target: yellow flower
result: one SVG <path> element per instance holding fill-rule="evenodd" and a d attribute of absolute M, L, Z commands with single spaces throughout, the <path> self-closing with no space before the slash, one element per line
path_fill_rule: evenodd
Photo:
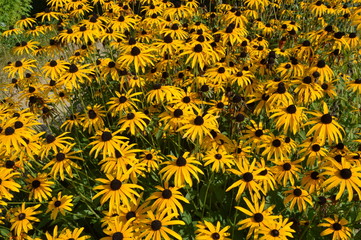
<path fill-rule="evenodd" d="M 30 207 L 25 208 L 25 203 L 22 203 L 21 207 L 17 209 L 14 215 L 10 220 L 11 225 L 10 230 L 14 230 L 16 236 L 20 236 L 22 232 L 23 233 L 26 233 L 33 228 L 32 222 L 39 222 L 40 220 L 34 216 L 32 216 L 41 213 L 41 211 L 34 211 L 37 209 L 41 206 L 40 204 Z"/>
<path fill-rule="evenodd" d="M 71 195 L 65 195 L 61 196 L 62 194 L 63 193 L 59 192 L 57 197 L 53 197 L 51 201 L 49 202 L 47 211 L 46 212 L 46 213 L 51 212 L 51 214 L 50 218 L 53 220 L 55 220 L 56 219 L 59 212 L 64 216 L 65 216 L 65 210 L 68 211 L 72 211 L 73 204 L 71 203 L 73 196 Z"/>
<path fill-rule="evenodd" d="M 325 218 L 322 219 L 327 222 L 318 224 L 318 226 L 323 227 L 327 227 L 327 229 L 321 232 L 319 236 L 324 236 L 328 235 L 333 234 L 333 238 L 331 239 L 338 240 L 346 240 L 351 239 L 352 233 L 350 228 L 345 226 L 346 224 L 347 226 L 348 222 L 345 218 L 340 219 L 337 215 L 334 215 L 334 219 L 330 218 L 331 217 Z"/>
<path fill-rule="evenodd" d="M 168 234 L 175 238 L 179 240 L 183 239 L 182 238 L 179 234 L 172 230 L 167 227 L 167 226 L 174 225 L 185 225 L 184 221 L 178 220 L 173 220 L 171 219 L 178 215 L 176 214 L 167 214 L 167 211 L 157 212 L 155 215 L 152 211 L 148 211 L 147 216 L 148 214 L 148 219 L 143 222 L 143 225 L 141 233 L 139 236 L 139 238 L 143 239 L 146 235 L 145 239 L 150 240 L 150 239 L 155 240 L 161 240 L 164 236 L 166 239 L 170 239 L 168 235 Z"/>
<path fill-rule="evenodd" d="M 135 184 L 131 184 L 124 182 L 128 179 L 128 175 L 118 172 L 115 176 L 108 174 L 106 175 L 107 179 L 99 178 L 95 180 L 102 183 L 105 185 L 99 185 L 93 188 L 96 190 L 101 190 L 92 198 L 93 200 L 101 196 L 100 203 L 102 206 L 105 202 L 109 201 L 109 210 L 111 211 L 119 208 L 121 203 L 129 207 L 131 201 L 135 204 L 136 200 L 135 196 L 139 197 L 139 193 L 134 190 L 137 188 L 143 190 L 143 187 Z"/>
<path fill-rule="evenodd" d="M 198 173 L 203 174 L 203 171 L 194 164 L 201 165 L 199 161 L 198 162 L 194 156 L 190 156 L 190 152 L 185 152 L 183 155 L 177 158 L 177 157 L 170 155 L 167 156 L 174 160 L 172 161 L 168 161 L 164 162 L 167 166 L 160 170 L 159 174 L 164 174 L 162 177 L 167 183 L 173 175 L 174 177 L 174 183 L 177 188 L 187 183 L 192 187 L 193 183 L 191 176 L 195 177 L 199 183 Z"/>

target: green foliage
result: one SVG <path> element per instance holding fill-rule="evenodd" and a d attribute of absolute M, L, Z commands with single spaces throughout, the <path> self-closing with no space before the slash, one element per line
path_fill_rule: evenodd
<path fill-rule="evenodd" d="M 31 10 L 32 6 L 31 7 L 32 0 L 0 0 L 0 31 L 2 31 L 6 29 L 13 24 L 24 15 L 27 16 Z"/>

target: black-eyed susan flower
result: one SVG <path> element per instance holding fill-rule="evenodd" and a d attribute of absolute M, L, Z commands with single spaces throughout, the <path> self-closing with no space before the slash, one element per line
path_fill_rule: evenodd
<path fill-rule="evenodd" d="M 54 80 L 59 78 L 61 74 L 67 71 L 68 69 L 67 62 L 63 60 L 52 60 L 48 62 L 42 67 L 42 71 L 45 77 L 49 77 Z"/>
<path fill-rule="evenodd" d="M 147 115 L 142 112 L 137 111 L 139 112 L 132 110 L 134 111 L 130 111 L 118 121 L 118 125 L 120 125 L 123 130 L 129 129 L 129 131 L 132 135 L 136 135 L 139 131 L 144 131 L 146 127 L 150 120 L 150 119 Z"/>
<path fill-rule="evenodd" d="M 80 227 L 82 228 L 75 228 L 74 230 L 66 229 L 68 228 L 63 229 L 63 230 L 58 237 L 59 240 L 66 240 L 70 239 L 79 240 L 85 240 L 90 238 L 90 236 L 88 235 L 79 236 L 83 233 L 84 227 Z"/>
<path fill-rule="evenodd" d="M 185 63 L 186 64 L 191 63 L 191 67 L 194 68 L 199 65 L 200 69 L 203 69 L 205 65 L 210 63 L 211 61 L 211 56 L 213 49 L 209 48 L 211 47 L 206 48 L 200 44 L 194 44 L 196 45 L 191 45 L 186 47 L 182 53 L 179 56 L 187 55 L 187 59 Z"/>
<path fill-rule="evenodd" d="M 160 155 L 160 150 L 152 149 L 148 150 L 144 150 L 142 154 L 140 156 L 140 161 L 144 163 L 145 163 L 146 167 L 148 172 L 151 172 L 159 168 L 159 163 L 161 163 L 162 162 L 164 158 Z"/>
<path fill-rule="evenodd" d="M 14 49 L 13 47 L 13 52 L 17 55 L 23 55 L 24 53 L 29 54 L 33 53 L 37 47 L 40 43 L 36 41 L 28 40 L 30 41 L 23 41 L 19 43 L 16 43 Z"/>
<path fill-rule="evenodd" d="M 90 153 L 91 155 L 94 151 L 95 153 L 95 159 L 99 154 L 101 151 L 104 159 L 106 156 L 113 157 L 115 156 L 115 152 L 117 149 L 120 153 L 122 151 L 120 147 L 120 145 L 124 143 L 123 140 L 127 140 L 127 138 L 122 136 L 117 136 L 118 133 L 124 130 L 125 129 L 119 129 L 114 132 L 111 132 L 107 127 L 106 129 L 97 131 L 95 136 L 91 138 L 96 140 L 88 144 L 91 146 L 93 146 L 91 150 L 90 149 Z"/>
<path fill-rule="evenodd" d="M 290 203 L 289 209 L 291 210 L 293 209 L 296 204 L 300 212 L 307 210 L 307 203 L 311 206 L 313 206 L 313 204 L 311 196 L 307 191 L 302 189 L 299 187 L 292 187 L 292 189 L 284 192 L 286 193 L 284 194 L 289 194 L 284 200 L 284 204 Z"/>
<path fill-rule="evenodd" d="M 272 221 L 280 216 L 276 216 L 272 215 L 272 211 L 275 207 L 275 205 L 269 206 L 271 207 L 266 208 L 265 203 L 265 199 L 263 198 L 260 203 L 258 199 L 256 199 L 253 203 L 245 197 L 243 198 L 246 203 L 248 207 L 248 209 L 238 206 L 234 207 L 238 210 L 249 216 L 249 217 L 245 219 L 238 222 L 237 225 L 242 225 L 237 229 L 241 230 L 246 228 L 250 228 L 247 235 L 246 239 L 250 239 L 252 235 L 258 236 L 258 232 L 260 227 L 263 226 L 267 222 Z"/>
<path fill-rule="evenodd" d="M 135 196 L 139 197 L 139 193 L 134 189 L 139 189 L 143 190 L 143 187 L 136 184 L 127 183 L 128 176 L 124 174 L 122 175 L 119 171 L 115 176 L 108 174 L 106 175 L 107 179 L 99 178 L 95 180 L 102 183 L 105 185 L 99 185 L 93 188 L 96 190 L 102 190 L 96 194 L 92 199 L 95 199 L 101 196 L 100 203 L 102 205 L 109 201 L 109 210 L 118 209 L 120 202 L 125 205 L 129 206 L 130 202 L 136 203 Z"/>
<path fill-rule="evenodd" d="M 320 140 L 320 144 L 324 144 L 327 139 L 329 144 L 334 143 L 338 143 L 343 138 L 341 132 L 345 132 L 341 125 L 334 120 L 332 115 L 329 112 L 328 107 L 326 103 L 323 103 L 323 111 L 321 112 L 317 111 L 313 112 L 307 112 L 310 114 L 316 117 L 309 119 L 312 120 L 308 122 L 304 125 L 313 125 L 311 129 L 307 132 L 307 136 L 310 136 L 312 133 L 314 137 L 319 139 Z"/>
<path fill-rule="evenodd" d="M 323 227 L 327 227 L 327 229 L 321 232 L 319 235 L 324 236 L 332 234 L 332 239 L 335 240 L 346 240 L 351 239 L 352 233 L 350 228 L 345 226 L 349 223 L 348 222 L 345 218 L 340 218 L 339 216 L 335 215 L 334 214 L 334 218 L 327 217 L 322 219 L 326 222 L 318 224 L 318 226 Z"/>
<path fill-rule="evenodd" d="M 60 79 L 64 84 L 66 88 L 71 90 L 80 88 L 80 84 L 85 82 L 86 81 L 91 81 L 90 77 L 87 75 L 94 73 L 93 69 L 88 68 L 91 64 L 87 64 L 77 65 L 73 63 L 69 65 L 67 71 L 63 73 Z"/>
<path fill-rule="evenodd" d="M 221 224 L 218 220 L 216 224 L 217 225 L 215 225 L 210 222 L 204 220 L 204 221 L 197 224 L 196 226 L 198 227 L 196 231 L 196 240 L 212 240 L 216 239 L 221 240 L 229 240 L 231 239 L 227 237 L 231 234 L 227 232 L 230 227 L 231 226 L 227 226 L 223 228 L 222 229 Z"/>
<path fill-rule="evenodd" d="M 72 211 L 73 204 L 72 202 L 73 196 L 71 195 L 63 195 L 63 197 L 61 192 L 59 192 L 57 196 L 58 197 L 53 197 L 51 201 L 49 201 L 48 206 L 46 213 L 51 212 L 51 214 L 50 218 L 54 221 L 57 217 L 59 212 L 65 217 L 66 211 Z"/>
<path fill-rule="evenodd" d="M 361 167 L 356 165 L 356 166 L 350 165 L 352 164 L 342 159 L 340 163 L 334 160 L 331 160 L 331 166 L 322 167 L 325 171 L 320 174 L 321 176 L 326 175 L 330 176 L 328 179 L 324 181 L 323 186 L 326 186 L 325 190 L 326 192 L 338 186 L 341 186 L 336 196 L 336 200 L 340 199 L 347 189 L 348 195 L 348 201 L 352 201 L 354 190 L 361 199 L 361 192 L 358 186 L 360 186 L 361 182 L 360 178 L 361 176 Z"/>
<path fill-rule="evenodd" d="M 320 84 L 322 84 L 325 82 L 330 82 L 332 79 L 334 75 L 334 73 L 332 69 L 326 64 L 324 60 L 319 60 L 316 65 L 316 66 L 311 67 L 308 71 L 310 74 L 314 74 L 312 73 L 317 72 L 319 73 L 319 75 L 318 79 Z"/>
<path fill-rule="evenodd" d="M 40 153 L 40 157 L 43 158 L 46 156 L 48 156 L 50 151 L 51 150 L 56 153 L 59 151 L 57 150 L 61 150 L 72 144 L 72 143 L 67 140 L 69 140 L 73 141 L 75 139 L 69 136 L 65 136 L 70 132 L 65 132 L 57 136 L 55 136 L 52 134 L 47 134 L 43 140 L 41 147 Z"/>
<path fill-rule="evenodd" d="M 259 169 L 255 166 L 256 160 L 255 158 L 251 163 L 251 164 L 247 161 L 240 162 L 236 161 L 235 163 L 237 167 L 237 169 L 228 169 L 228 171 L 238 176 L 240 179 L 235 182 L 225 190 L 227 192 L 236 187 L 238 187 L 238 190 L 236 196 L 236 200 L 238 201 L 245 190 L 247 190 L 250 194 L 252 198 L 252 199 L 256 197 L 261 198 L 261 196 L 260 192 L 264 194 L 264 190 L 261 187 L 257 181 L 266 177 L 258 174 L 264 169 Z"/>
<path fill-rule="evenodd" d="M 160 186 L 156 186 L 156 188 L 160 191 L 154 192 L 153 192 L 149 198 L 145 201 L 151 201 L 155 200 L 152 204 L 150 209 L 154 212 L 159 212 L 166 211 L 168 210 L 170 214 L 172 213 L 176 213 L 178 214 L 179 212 L 183 213 L 184 209 L 182 205 L 182 202 L 187 203 L 189 204 L 189 200 L 184 197 L 180 191 L 179 192 L 180 187 L 170 187 L 168 182 L 164 183 L 164 187 Z"/>
<path fill-rule="evenodd" d="M 211 169 L 214 172 L 218 172 L 222 171 L 224 173 L 227 166 L 227 168 L 231 168 L 234 163 L 233 162 L 234 158 L 232 155 L 228 154 L 226 150 L 221 149 L 215 150 L 217 149 L 212 149 L 208 151 L 207 151 L 205 156 L 202 161 L 205 161 L 204 166 L 208 166 L 208 165 L 212 164 Z"/>
<path fill-rule="evenodd" d="M 290 150 L 285 143 L 285 142 L 282 136 L 274 136 L 272 133 L 271 136 L 263 143 L 265 144 L 260 145 L 260 148 L 264 148 L 262 155 L 266 157 L 266 159 L 270 159 L 273 158 L 277 161 L 285 159 L 289 155 L 290 151 Z"/>
<path fill-rule="evenodd" d="M 166 110 L 159 115 L 160 121 L 165 123 L 163 124 L 165 124 L 163 129 L 166 131 L 174 132 L 177 130 L 186 123 L 185 117 L 193 113 L 191 109 L 183 109 L 175 108 L 168 106 L 167 105 Z"/>
<path fill-rule="evenodd" d="M 137 158 L 136 155 L 137 152 L 141 152 L 141 150 L 132 148 L 137 144 L 131 144 L 128 142 L 124 142 L 119 145 L 119 147 L 120 151 L 116 149 L 115 148 L 114 156 L 104 158 L 97 164 L 101 165 L 101 171 L 102 171 L 107 174 L 120 173 L 124 174 L 128 172 L 129 168 L 132 168 L 132 165 L 139 163 Z"/>
<path fill-rule="evenodd" d="M 183 136 L 183 138 L 188 138 L 192 140 L 194 143 L 197 139 L 200 142 L 202 142 L 203 138 L 208 135 L 208 136 L 212 136 L 210 132 L 212 130 L 216 131 L 214 132 L 219 132 L 217 118 L 218 117 L 208 113 L 204 114 L 203 115 L 200 111 L 197 115 L 190 115 L 186 117 L 187 122 L 181 127 L 176 131 L 180 132 Z"/>
<path fill-rule="evenodd" d="M 132 221 L 131 225 L 138 231 L 141 227 L 143 225 L 143 221 L 147 218 L 147 213 L 150 209 L 149 205 L 148 207 L 148 202 L 145 202 L 142 204 L 139 203 L 144 200 L 143 197 L 143 193 L 141 193 L 136 202 L 131 202 L 129 206 L 123 205 L 119 207 L 118 211 L 120 220 L 124 223 L 133 218 L 136 218 Z"/>
<path fill-rule="evenodd" d="M 21 187 L 18 183 L 15 182 L 13 178 L 18 175 L 20 174 L 16 172 L 15 172 L 10 168 L 0 167 L 0 199 L 5 198 L 9 200 L 10 200 L 13 198 L 13 194 L 9 191 L 18 192 L 19 192 Z"/>
<path fill-rule="evenodd" d="M 288 159 L 283 159 L 285 160 L 276 162 L 276 166 L 273 166 L 272 168 L 276 181 L 284 186 L 286 186 L 288 181 L 290 182 L 292 186 L 295 184 L 295 179 L 298 179 L 300 173 L 302 168 L 303 167 L 299 164 L 302 160 L 291 161 Z"/>
<path fill-rule="evenodd" d="M 301 148 L 298 152 L 299 154 L 303 154 L 303 158 L 307 159 L 307 163 L 306 161 L 307 166 L 311 166 L 318 165 L 319 161 L 326 157 L 328 152 L 327 149 L 322 146 L 319 141 L 311 139 L 314 141 L 311 141 L 307 140 L 303 143 L 298 146 Z"/>
<path fill-rule="evenodd" d="M 274 190 L 276 183 L 274 174 L 272 171 L 271 167 L 268 166 L 263 158 L 260 159 L 262 160 L 256 163 L 258 168 L 263 170 L 258 174 L 266 177 L 264 179 L 260 179 L 259 182 L 262 188 L 265 192 L 266 193 L 270 190 Z"/>
<path fill-rule="evenodd" d="M 89 134 L 90 132 L 101 130 L 105 126 L 103 118 L 105 117 L 106 111 L 102 109 L 104 108 L 103 106 L 99 104 L 95 104 L 94 106 L 87 106 L 86 108 L 87 112 L 83 114 L 81 120 L 82 120 L 83 130 L 87 129 Z"/>
<path fill-rule="evenodd" d="M 48 169 L 46 168 L 52 167 L 50 171 L 50 175 L 52 175 L 54 179 L 58 179 L 57 178 L 59 174 L 61 180 L 65 180 L 65 173 L 67 173 L 71 179 L 72 177 L 73 179 L 73 169 L 80 169 L 80 166 L 76 163 L 72 161 L 77 160 L 83 160 L 83 158 L 75 156 L 74 155 L 79 153 L 82 151 L 71 151 L 71 150 L 75 144 L 71 144 L 73 145 L 66 146 L 65 148 L 54 154 L 52 160 L 46 164 L 43 168 L 43 170 Z"/>
<path fill-rule="evenodd" d="M 159 171 L 160 174 L 163 174 L 162 179 L 169 182 L 170 178 L 174 176 L 174 184 L 176 187 L 180 187 L 187 183 L 191 186 L 193 185 L 192 176 L 199 181 L 198 174 L 203 174 L 203 171 L 195 165 L 200 165 L 202 164 L 193 157 L 189 152 L 185 152 L 182 156 L 176 157 L 172 155 L 167 155 L 173 160 L 164 162 L 162 163 L 168 166 L 166 166 Z"/>
<path fill-rule="evenodd" d="M 75 128 L 79 127 L 81 124 L 80 114 L 78 113 L 74 113 L 69 115 L 60 127 L 60 128 L 64 128 L 65 131 L 72 131 L 74 127 Z"/>
<path fill-rule="evenodd" d="M 178 214 L 167 214 L 167 211 L 157 212 L 155 215 L 152 211 L 148 211 L 147 214 L 148 215 L 146 220 L 144 220 L 141 233 L 139 236 L 141 238 L 157 240 L 160 240 L 165 237 L 166 239 L 170 237 L 167 235 L 170 235 L 179 240 L 183 239 L 180 235 L 173 230 L 169 228 L 168 227 L 168 226 L 175 225 L 185 225 L 184 221 L 178 220 L 171 220 Z"/>
<path fill-rule="evenodd" d="M 40 211 L 35 211 L 41 206 L 40 204 L 30 207 L 25 207 L 25 203 L 22 203 L 21 207 L 18 208 L 11 219 L 10 220 L 11 225 L 10 230 L 14 230 L 16 236 L 20 236 L 23 233 L 28 233 L 28 231 L 33 229 L 32 221 L 33 222 L 38 222 L 40 221 L 37 217 L 33 216 L 42 212 Z"/>
<path fill-rule="evenodd" d="M 122 114 L 124 110 L 125 113 L 126 112 L 132 110 L 137 110 L 138 108 L 136 104 L 136 103 L 141 101 L 135 97 L 138 96 L 142 94 L 141 92 L 136 92 L 132 93 L 134 89 L 131 89 L 125 93 L 121 93 L 117 91 L 115 93 L 117 97 L 112 97 L 108 103 L 106 103 L 110 105 L 108 111 L 112 113 L 113 116 L 117 114 Z"/>
<path fill-rule="evenodd" d="M 6 72 L 8 72 L 8 76 L 9 78 L 13 78 L 16 76 L 20 78 L 24 78 L 27 71 L 31 73 L 35 72 L 34 71 L 36 60 L 31 59 L 27 59 L 23 58 L 22 60 L 18 60 L 14 62 L 9 64 L 2 69 Z"/>
<path fill-rule="evenodd" d="M 295 134 L 299 131 L 301 127 L 307 119 L 305 114 L 303 111 L 304 107 L 299 107 L 293 104 L 290 105 L 283 108 L 280 108 L 269 111 L 273 113 L 270 118 L 274 118 L 275 119 L 276 127 L 278 130 L 282 128 L 285 134 L 289 131 Z"/>
<path fill-rule="evenodd" d="M 298 85 L 297 86 L 294 91 L 298 96 L 298 102 L 301 103 L 306 104 L 314 101 L 323 97 L 323 91 L 320 85 L 316 83 L 314 78 L 310 76 L 306 76 L 295 80 L 291 81 L 293 84 Z"/>
<path fill-rule="evenodd" d="M 181 89 L 177 87 L 173 86 L 171 86 L 163 85 L 159 83 L 156 83 L 152 85 L 152 90 L 148 91 L 146 95 L 146 101 L 149 103 L 161 104 L 162 103 L 169 102 L 176 98 L 180 98 L 181 96 Z"/>
<path fill-rule="evenodd" d="M 309 194 L 311 194 L 320 190 L 325 179 L 325 177 L 321 175 L 320 174 L 319 172 L 314 170 L 315 171 L 310 171 L 306 173 L 306 174 L 301 180 L 301 184 L 305 190 L 309 192 Z"/>
<path fill-rule="evenodd" d="M 154 48 L 142 49 L 136 46 L 135 46 L 131 48 L 131 50 L 118 58 L 117 61 L 120 65 L 120 67 L 127 68 L 129 69 L 131 66 L 134 67 L 136 73 L 145 72 L 145 68 L 154 65 L 153 60 L 154 56 L 152 52 L 154 52 Z"/>
<path fill-rule="evenodd" d="M 31 177 L 30 174 L 26 180 L 28 184 L 27 188 L 30 190 L 29 199 L 33 199 L 38 200 L 41 202 L 43 200 L 47 200 L 51 195 L 52 190 L 50 187 L 54 185 L 54 182 L 49 180 L 47 174 L 45 173 L 41 173 L 36 176 L 37 177 Z"/>
<path fill-rule="evenodd" d="M 293 233 L 297 232 L 291 228 L 292 222 L 291 222 L 286 218 L 281 217 L 277 220 L 275 220 L 265 223 L 265 225 L 260 228 L 259 233 L 263 235 L 260 239 L 261 240 L 270 240 L 268 239 L 277 240 L 286 240 L 290 238 L 293 238 Z"/>
<path fill-rule="evenodd" d="M 246 144 L 251 143 L 252 148 L 260 148 L 259 146 L 265 142 L 266 140 L 270 138 L 269 134 L 268 136 L 269 130 L 264 128 L 262 122 L 257 123 L 253 120 L 250 120 L 251 125 L 247 125 L 245 130 L 243 130 L 243 136 L 240 138 L 246 140 L 245 143 Z"/>
<path fill-rule="evenodd" d="M 109 236 L 101 238 L 100 240 L 129 240 L 134 239 L 134 230 L 132 225 L 131 227 L 132 222 L 134 219 L 133 217 L 125 222 L 118 221 L 117 218 L 114 223 L 115 224 L 109 224 L 108 228 L 104 229 L 103 232 Z"/>
<path fill-rule="evenodd" d="M 361 94 L 361 78 L 358 78 L 353 81 L 347 82 L 347 89 L 351 91 L 356 93 Z"/>

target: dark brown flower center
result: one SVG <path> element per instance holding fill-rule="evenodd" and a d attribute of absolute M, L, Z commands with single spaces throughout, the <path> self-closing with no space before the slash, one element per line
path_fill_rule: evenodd
<path fill-rule="evenodd" d="M 14 124 L 15 129 L 18 129 L 23 127 L 25 125 L 20 121 L 16 121 Z"/>
<path fill-rule="evenodd" d="M 181 100 L 185 103 L 189 103 L 191 100 L 192 99 L 188 96 L 185 97 Z"/>
<path fill-rule="evenodd" d="M 332 223 L 332 228 L 336 231 L 338 231 L 342 229 L 342 225 L 339 223 L 334 223 L 333 225 Z"/>
<path fill-rule="evenodd" d="M 125 103 L 127 101 L 127 97 L 126 96 L 122 96 L 120 97 L 119 98 L 119 103 Z"/>
<path fill-rule="evenodd" d="M 199 126 L 202 125 L 203 125 L 204 121 L 203 117 L 201 116 L 197 116 L 194 120 L 194 124 Z"/>
<path fill-rule="evenodd" d="M 123 240 L 124 236 L 123 237 L 123 233 L 119 232 L 115 232 L 112 237 L 112 240 Z"/>
<path fill-rule="evenodd" d="M 151 223 L 151 228 L 153 231 L 157 231 L 161 229 L 162 225 L 161 221 L 157 220 L 153 220 Z"/>
<path fill-rule="evenodd" d="M 133 211 L 129 211 L 126 215 L 126 219 L 128 220 L 134 217 L 136 217 L 136 213 Z"/>
<path fill-rule="evenodd" d="M 104 131 L 101 136 L 101 140 L 105 142 L 106 141 L 108 141 L 112 139 L 112 133 L 108 131 Z"/>
<path fill-rule="evenodd" d="M 297 110 L 295 105 L 291 105 L 286 108 L 287 113 L 292 114 L 296 112 L 296 110 Z"/>
<path fill-rule="evenodd" d="M 178 118 L 183 115 L 183 111 L 181 109 L 177 109 L 173 112 L 173 116 L 177 118 Z"/>
<path fill-rule="evenodd" d="M 262 176 L 263 176 L 267 175 L 268 171 L 269 170 L 265 169 L 263 170 L 258 174 Z"/>
<path fill-rule="evenodd" d="M 25 219 L 26 218 L 26 214 L 24 213 L 20 213 L 18 216 L 18 220 L 20 220 L 20 221 Z"/>
<path fill-rule="evenodd" d="M 196 44 L 193 50 L 195 50 L 193 51 L 199 53 L 203 51 L 203 48 L 201 44 L 197 44 L 197 46 Z"/>
<path fill-rule="evenodd" d="M 54 206 L 57 207 L 61 206 L 61 201 L 58 200 L 54 202 Z"/>
<path fill-rule="evenodd" d="M 312 78 L 309 76 L 305 76 L 307 77 L 303 78 L 302 82 L 303 80 L 303 83 L 308 84 L 310 84 L 312 82 Z"/>
<path fill-rule="evenodd" d="M 108 63 L 108 67 L 110 68 L 114 68 L 116 65 L 116 63 L 112 61 Z"/>
<path fill-rule="evenodd" d="M 164 189 L 162 192 L 162 198 L 167 199 L 171 198 L 172 197 L 172 193 L 171 190 L 167 189 Z"/>
<path fill-rule="evenodd" d="M 120 189 L 122 185 L 122 182 L 119 180 L 117 179 L 115 179 L 111 181 L 110 184 L 110 188 L 115 191 Z"/>
<path fill-rule="evenodd" d="M 53 143 L 56 139 L 53 135 L 50 134 L 46 136 L 46 142 L 49 144 Z"/>
<path fill-rule="evenodd" d="M 270 234 L 272 235 L 270 236 L 277 237 L 279 236 L 279 231 L 277 229 L 272 229 L 274 230 L 271 230 Z"/>
<path fill-rule="evenodd" d="M 318 180 L 319 178 L 319 173 L 317 171 L 313 171 L 310 175 L 310 177 L 314 180 Z"/>
<path fill-rule="evenodd" d="M 63 161 L 64 160 L 66 155 L 63 153 L 60 152 L 56 154 L 56 160 L 59 161 Z"/>
<path fill-rule="evenodd" d="M 52 68 L 53 67 L 57 66 L 57 62 L 55 60 L 51 60 L 49 64 Z"/>
<path fill-rule="evenodd" d="M 330 124 L 332 121 L 332 116 L 328 113 L 326 114 L 324 114 L 321 118 L 321 122 L 324 124 Z"/>
<path fill-rule="evenodd" d="M 297 188 L 293 190 L 293 196 L 294 194 L 297 198 L 298 197 L 302 195 L 302 190 L 298 188 Z"/>
<path fill-rule="evenodd" d="M 324 60 L 320 60 L 319 62 L 318 60 L 317 66 L 318 68 L 322 68 L 326 66 L 326 64 Z"/>
<path fill-rule="evenodd" d="M 216 240 L 219 239 L 220 239 L 220 234 L 217 232 L 211 234 L 211 238 Z"/>
<path fill-rule="evenodd" d="M 74 64 L 71 64 L 68 71 L 71 73 L 76 73 L 78 71 L 78 67 Z"/>
<path fill-rule="evenodd" d="M 7 127 L 5 130 L 5 135 L 8 136 L 14 134 L 15 130 L 15 129 L 11 127 Z"/>
<path fill-rule="evenodd" d="M 20 67 L 24 64 L 20 61 L 16 61 L 15 63 L 15 67 Z"/>
<path fill-rule="evenodd" d="M 134 46 L 131 51 L 131 55 L 134 56 L 138 56 L 141 52 L 139 48 L 135 46 Z"/>
<path fill-rule="evenodd" d="M 222 159 L 222 155 L 220 154 L 215 154 L 214 157 L 218 160 Z"/>
<path fill-rule="evenodd" d="M 133 113 L 128 113 L 127 115 L 127 119 L 130 120 L 134 119 L 135 118 L 135 114 Z"/>
<path fill-rule="evenodd" d="M 176 161 L 176 165 L 179 167 L 185 166 L 187 163 L 187 162 L 185 158 L 181 156 L 182 157 L 178 157 Z"/>
<path fill-rule="evenodd" d="M 291 169 L 292 165 L 289 163 L 285 163 L 283 164 L 283 168 L 285 171 L 289 171 Z"/>
<path fill-rule="evenodd" d="M 350 169 L 345 168 L 345 169 L 340 170 L 340 176 L 344 179 L 348 179 L 352 177 L 352 173 Z"/>
<path fill-rule="evenodd" d="M 261 137 L 263 135 L 263 131 L 260 129 L 259 129 L 255 131 L 255 136 L 257 137 Z"/>
<path fill-rule="evenodd" d="M 261 213 L 258 213 L 254 214 L 253 218 L 255 221 L 255 222 L 259 223 L 263 221 L 264 218 L 262 214 Z"/>
<path fill-rule="evenodd" d="M 92 109 L 88 111 L 88 117 L 91 119 L 95 119 L 97 117 L 97 113 L 93 110 Z"/>
<path fill-rule="evenodd" d="M 272 141 L 272 146 L 276 147 L 280 147 L 281 145 L 281 141 L 278 139 L 276 139 Z"/>
<path fill-rule="evenodd" d="M 312 145 L 311 149 L 312 147 L 312 151 L 316 152 L 320 151 L 321 147 L 319 146 L 321 145 L 316 144 Z"/>
<path fill-rule="evenodd" d="M 249 182 L 253 180 L 253 174 L 249 172 L 247 172 L 243 174 L 243 179 L 244 181 Z"/>
<path fill-rule="evenodd" d="M 15 162 L 10 160 L 7 160 L 5 163 L 5 167 L 8 169 L 10 169 L 14 167 L 15 166 Z M 1 178 L 0 180 L 0 185 L 1 183 Z"/>
<path fill-rule="evenodd" d="M 34 180 L 34 182 L 33 180 L 31 184 L 33 189 L 35 189 L 39 187 L 40 187 L 41 183 L 39 180 Z"/>

